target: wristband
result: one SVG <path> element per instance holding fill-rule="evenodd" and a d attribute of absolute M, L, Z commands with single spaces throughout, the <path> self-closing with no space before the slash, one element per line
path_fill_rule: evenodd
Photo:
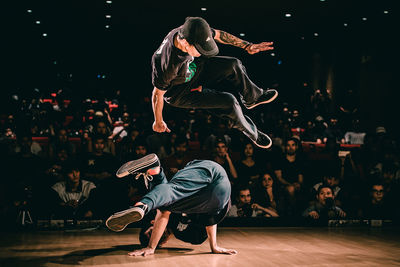
<path fill-rule="evenodd" d="M 254 44 L 249 42 L 243 49 L 245 50 L 250 46 Z"/>

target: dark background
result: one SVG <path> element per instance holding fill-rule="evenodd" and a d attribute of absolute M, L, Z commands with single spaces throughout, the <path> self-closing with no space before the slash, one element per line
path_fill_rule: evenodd
<path fill-rule="evenodd" d="M 44 95 L 63 89 L 73 97 L 112 96 L 117 89 L 122 90 L 133 103 L 141 96 L 150 96 L 152 90 L 150 58 L 169 31 L 182 24 L 186 16 L 203 16 L 213 28 L 224 30 L 239 37 L 241 33 L 245 33 L 244 39 L 252 42 L 275 41 L 275 56 L 271 56 L 270 52 L 249 56 L 241 49 L 220 45 L 220 55 L 229 55 L 241 58 L 251 77 L 256 83 L 266 87 L 278 84 L 281 102 L 301 105 L 314 89 L 330 88 L 338 105 L 343 100 L 345 92 L 351 88 L 356 94 L 363 119 L 370 128 L 381 124 L 398 134 L 394 115 L 398 115 L 396 94 L 399 86 L 394 77 L 398 64 L 397 56 L 398 14 L 393 1 L 338 1 L 332 0 L 284 1 L 280 0 L 260 1 L 153 1 L 113 0 L 111 5 L 99 0 L 51 0 L 17 0 L 2 4 L 2 47 L 1 95 L 3 113 L 7 108 L 11 94 L 28 95 L 37 87 Z M 286 18 L 285 13 L 291 13 L 292 17 Z M 206 7 L 208 11 L 202 11 L 201 7 Z M 107 13 L 111 15 L 110 19 L 106 18 Z"/>

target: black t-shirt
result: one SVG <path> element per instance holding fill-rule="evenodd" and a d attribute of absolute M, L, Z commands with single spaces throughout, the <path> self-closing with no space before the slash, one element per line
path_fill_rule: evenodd
<path fill-rule="evenodd" d="M 198 222 L 198 214 L 187 214 L 189 215 L 181 214 L 176 214 L 172 213 L 168 224 L 168 228 L 172 230 L 173 233 L 176 238 L 185 242 L 197 245 L 198 244 L 202 244 L 207 238 L 207 234 L 205 226 Z"/>
<path fill-rule="evenodd" d="M 274 170 L 281 170 L 282 172 L 282 178 L 286 180 L 287 182 L 291 183 L 298 182 L 298 176 L 299 174 L 303 174 L 304 170 L 304 166 L 302 161 L 296 157 L 296 160 L 292 162 L 289 162 L 285 156 L 276 162 Z"/>
<path fill-rule="evenodd" d="M 95 155 L 94 153 L 90 153 L 83 158 L 82 165 L 82 172 L 85 173 L 96 173 L 96 174 L 104 172 L 115 173 L 117 166 L 115 158 L 112 154 L 104 152 L 101 156 Z"/>
<path fill-rule="evenodd" d="M 167 35 L 160 46 L 157 50 L 153 55 L 152 60 L 152 82 L 155 87 L 161 90 L 168 90 L 175 85 L 182 84 L 190 80 L 191 76 L 189 69 L 189 66 L 195 58 L 175 47 L 174 43 L 174 39 L 180 28 L 175 28 Z"/>
<path fill-rule="evenodd" d="M 174 39 L 181 27 L 179 27 L 170 31 L 152 57 L 152 82 L 155 87 L 159 89 L 168 91 L 175 86 L 183 84 L 191 81 L 195 74 L 197 69 L 197 67 L 193 57 L 174 46 Z M 212 28 L 213 36 L 215 35 L 215 31 Z"/>

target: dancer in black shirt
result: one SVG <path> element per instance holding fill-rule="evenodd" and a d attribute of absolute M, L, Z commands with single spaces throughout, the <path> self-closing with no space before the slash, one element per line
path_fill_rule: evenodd
<path fill-rule="evenodd" d="M 152 102 L 155 121 L 152 129 L 157 132 L 171 132 L 164 120 L 162 113 L 164 101 L 173 106 L 184 108 L 199 108 L 206 109 L 221 117 L 230 119 L 233 127 L 241 131 L 247 136 L 258 146 L 262 148 L 269 148 L 272 144 L 271 139 L 257 128 L 250 118 L 244 115 L 237 99 L 232 93 L 236 93 L 240 96 L 240 100 L 247 109 L 251 109 L 259 105 L 271 102 L 279 95 L 275 89 L 261 89 L 250 80 L 242 63 L 237 59 L 232 57 L 216 56 L 219 51 L 216 41 L 223 44 L 229 44 L 244 49 L 250 54 L 273 49 L 272 42 L 265 42 L 254 44 L 240 39 L 230 34 L 220 30 L 212 29 L 204 19 L 197 17 L 189 17 L 182 26 L 172 30 L 166 37 L 152 58 L 152 80 L 154 87 L 152 98 Z"/>

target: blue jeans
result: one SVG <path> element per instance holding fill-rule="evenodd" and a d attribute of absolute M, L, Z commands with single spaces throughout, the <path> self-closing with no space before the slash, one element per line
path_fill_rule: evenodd
<path fill-rule="evenodd" d="M 231 189 L 230 183 L 226 171 L 218 164 L 209 160 L 195 160 L 186 164 L 185 168 L 177 172 L 168 183 L 163 172 L 154 177 L 154 182 L 158 184 L 148 193 L 140 201 L 148 206 L 147 212 L 154 209 L 161 209 L 170 211 L 174 213 L 200 214 L 215 214 L 222 210 L 228 203 L 230 199 Z"/>

